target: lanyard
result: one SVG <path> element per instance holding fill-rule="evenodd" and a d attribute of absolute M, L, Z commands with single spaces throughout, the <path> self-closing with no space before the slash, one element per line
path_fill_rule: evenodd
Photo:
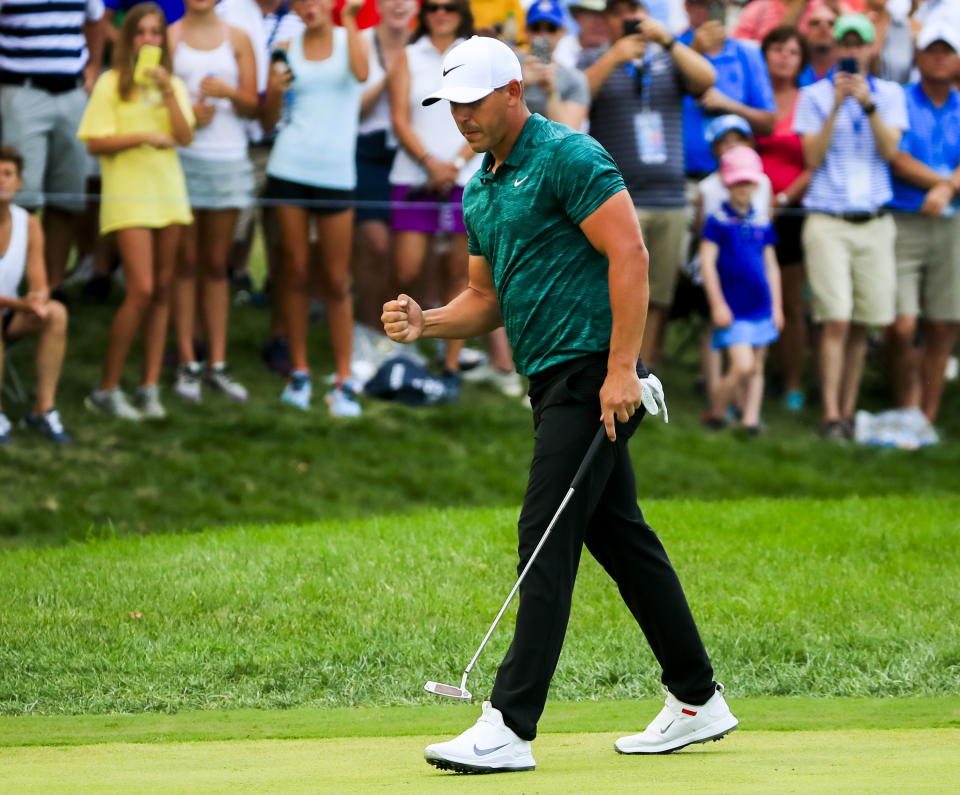
<path fill-rule="evenodd" d="M 626 62 L 623 67 L 632 80 L 635 87 L 638 89 L 642 105 L 644 109 L 649 109 L 651 105 L 652 63 L 652 57 L 648 49 L 644 54 L 643 62 L 639 71 L 636 64 L 632 61 Z"/>

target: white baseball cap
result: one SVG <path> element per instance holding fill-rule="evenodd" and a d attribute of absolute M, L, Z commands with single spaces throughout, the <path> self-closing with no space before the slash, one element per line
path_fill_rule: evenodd
<path fill-rule="evenodd" d="M 442 84 L 439 90 L 422 99 L 422 105 L 429 106 L 441 100 L 467 104 L 477 101 L 514 80 L 523 81 L 520 63 L 515 53 L 509 46 L 497 39 L 489 37 L 474 36 L 450 50 L 444 58 L 442 65 Z"/>
<path fill-rule="evenodd" d="M 917 38 L 917 50 L 922 51 L 937 41 L 942 41 L 949 45 L 954 51 L 960 53 L 960 31 L 946 19 L 937 18 L 923 27 Z"/>

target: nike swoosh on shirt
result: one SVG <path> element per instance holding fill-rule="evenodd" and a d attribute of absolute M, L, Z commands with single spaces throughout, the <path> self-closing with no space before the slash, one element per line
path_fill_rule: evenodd
<path fill-rule="evenodd" d="M 529 178 L 529 174 L 523 178 L 518 180 L 515 180 L 514 185 L 516 187 L 517 187 Z"/>
<path fill-rule="evenodd" d="M 676 720 L 672 720 L 669 724 L 660 730 L 661 735 L 665 734 L 668 729 L 672 726 L 675 721 Z"/>
<path fill-rule="evenodd" d="M 473 748 L 474 753 L 478 756 L 484 756 L 506 747 L 507 743 L 503 744 L 503 745 L 486 749 L 480 749 L 474 744 Z"/>
<path fill-rule="evenodd" d="M 448 75 L 448 74 L 456 69 L 461 67 L 466 64 L 461 64 L 452 67 L 448 69 L 442 71 L 443 78 L 444 77 Z"/>

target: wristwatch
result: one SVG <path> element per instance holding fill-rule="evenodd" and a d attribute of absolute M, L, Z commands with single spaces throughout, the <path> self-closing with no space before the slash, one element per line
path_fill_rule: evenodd
<path fill-rule="evenodd" d="M 869 116 L 877 110 L 877 106 L 874 102 L 870 102 L 870 104 L 864 106 L 863 110 L 865 114 Z"/>
<path fill-rule="evenodd" d="M 462 155 L 458 155 L 453 161 L 454 166 L 458 169 L 459 172 L 462 168 L 466 165 L 467 161 Z"/>
<path fill-rule="evenodd" d="M 775 202 L 777 207 L 785 207 L 790 204 L 790 200 L 788 195 L 785 192 L 781 192 L 775 195 Z"/>

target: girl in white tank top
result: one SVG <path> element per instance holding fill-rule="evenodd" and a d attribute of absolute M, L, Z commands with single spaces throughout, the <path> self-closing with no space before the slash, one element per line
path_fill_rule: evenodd
<path fill-rule="evenodd" d="M 195 220 L 185 234 L 175 280 L 174 322 L 180 366 L 174 390 L 183 399 L 200 401 L 202 382 L 235 400 L 246 400 L 247 390 L 232 379 L 226 367 L 228 312 L 230 303 L 227 260 L 240 208 L 250 206 L 253 190 L 253 174 L 247 151 L 247 137 L 241 118 L 254 118 L 259 111 L 256 84 L 256 59 L 247 33 L 227 25 L 215 14 L 215 0 L 186 0 L 186 12 L 177 30 L 173 69 L 186 85 L 198 123 L 193 144 L 179 151 Z M 195 357 L 194 340 L 197 324 L 197 291 L 202 278 L 202 325 L 207 332 L 208 357 L 205 370 Z"/>

